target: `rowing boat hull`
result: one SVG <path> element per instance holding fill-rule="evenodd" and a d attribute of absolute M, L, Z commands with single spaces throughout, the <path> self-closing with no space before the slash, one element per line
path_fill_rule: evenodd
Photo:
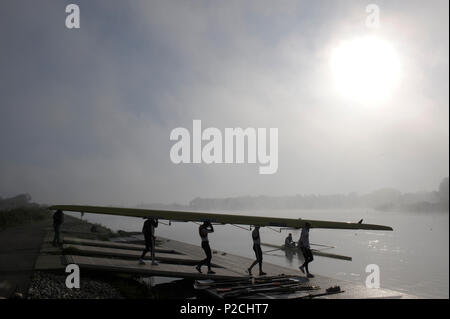
<path fill-rule="evenodd" d="M 271 217 L 236 215 L 208 213 L 181 211 L 160 210 L 129 208 L 93 206 L 69 205 L 55 205 L 48 208 L 52 210 L 57 210 L 90 213 L 146 218 L 151 217 L 166 220 L 189 222 L 189 221 L 200 222 L 208 221 L 212 223 L 225 224 L 231 224 L 250 225 L 266 227 L 283 227 L 299 229 L 305 227 L 306 222 L 310 224 L 311 228 L 334 229 L 352 229 L 375 230 L 383 230 L 392 231 L 393 229 L 388 226 L 367 224 L 347 222 L 342 222 L 298 219 Z"/>

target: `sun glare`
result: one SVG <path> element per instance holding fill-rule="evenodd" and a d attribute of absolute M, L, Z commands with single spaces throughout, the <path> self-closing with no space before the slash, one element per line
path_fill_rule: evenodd
<path fill-rule="evenodd" d="M 376 37 L 361 37 L 349 41 L 343 42 L 332 51 L 330 62 L 335 85 L 338 92 L 348 98 L 364 102 L 375 102 L 388 97 L 393 88 L 398 81 L 399 75 L 399 60 L 396 52 L 389 43 Z"/>

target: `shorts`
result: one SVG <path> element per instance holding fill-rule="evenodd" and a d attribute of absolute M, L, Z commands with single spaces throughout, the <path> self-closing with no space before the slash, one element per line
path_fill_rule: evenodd
<path fill-rule="evenodd" d="M 153 248 L 153 240 L 150 236 L 150 238 L 145 238 L 145 245 L 147 250 L 152 250 Z"/>

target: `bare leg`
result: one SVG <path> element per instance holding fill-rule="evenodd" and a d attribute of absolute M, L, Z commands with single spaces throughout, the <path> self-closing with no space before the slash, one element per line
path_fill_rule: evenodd
<path fill-rule="evenodd" d="M 146 248 L 145 247 L 144 251 L 143 251 L 141 256 L 140 259 L 143 259 L 148 251 L 150 251 Z"/>
<path fill-rule="evenodd" d="M 151 259 L 152 257 L 152 265 L 156 265 L 158 264 L 155 259 L 155 238 L 152 242 Z"/>
<path fill-rule="evenodd" d="M 258 263 L 258 260 L 255 260 L 248 269 L 249 274 L 251 275 L 251 271 L 254 266 Z"/>

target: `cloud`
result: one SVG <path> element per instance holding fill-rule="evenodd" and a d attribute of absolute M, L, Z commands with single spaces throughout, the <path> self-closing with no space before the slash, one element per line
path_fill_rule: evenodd
<path fill-rule="evenodd" d="M 160 2 L 136 1 L 79 1 L 81 12 L 81 30 L 68 30 L 64 26 L 64 4 L 44 0 L 38 8 L 27 7 L 21 1 L 4 1 L 1 5 L 2 50 L 0 54 L 0 92 L 2 99 L 0 126 L 2 156 L 0 160 L 0 194 L 12 194 L 27 191 L 38 201 L 133 205 L 142 202 L 185 202 L 194 197 L 368 191 L 378 187 L 391 186 L 405 190 L 434 189 L 440 179 L 448 174 L 448 15 L 448 3 L 436 1 L 425 6 L 422 2 L 381 2 L 382 28 L 379 33 L 393 43 L 403 60 L 403 77 L 401 86 L 386 104 L 372 110 L 351 104 L 337 96 L 331 88 L 328 59 L 330 50 L 339 40 L 368 32 L 364 26 L 365 7 L 356 2 L 346 1 L 283 2 L 276 5 L 271 1 L 231 1 L 214 3 L 201 1 Z M 191 128 L 193 119 L 201 119 L 203 124 L 221 129 L 228 127 L 279 127 L 279 172 L 272 176 L 260 176 L 255 165 L 173 165 L 169 159 L 170 131 L 176 127 Z"/>

